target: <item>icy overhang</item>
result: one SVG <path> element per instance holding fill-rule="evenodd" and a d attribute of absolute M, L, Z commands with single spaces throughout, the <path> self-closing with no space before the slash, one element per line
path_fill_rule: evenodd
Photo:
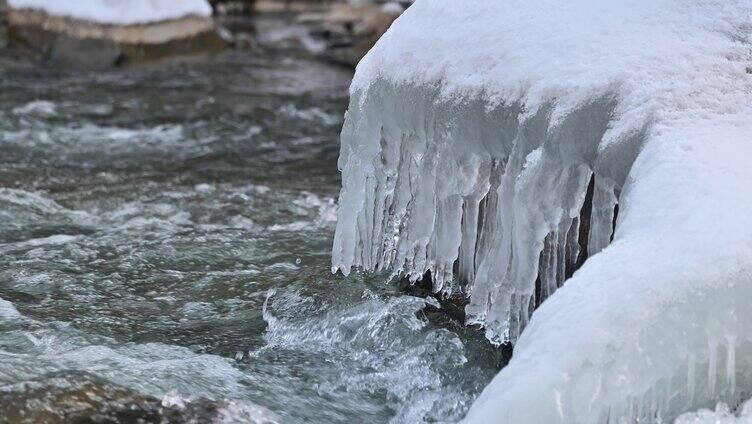
<path fill-rule="evenodd" d="M 343 177 L 338 224 L 333 251 L 333 267 L 347 273 L 354 267 L 417 279 L 429 271 L 436 291 L 470 297 L 466 311 L 471 322 L 482 324 L 492 342 L 517 342 L 513 360 L 486 389 L 467 417 L 472 422 L 539 423 L 632 421 L 638 418 L 669 420 L 681 412 L 722 400 L 733 403 L 752 389 L 752 362 L 737 359 L 752 353 L 752 316 L 745 305 L 752 300 L 752 231 L 746 215 L 752 206 L 752 1 L 562 1 L 419 0 L 401 16 L 356 69 L 339 162 Z"/>

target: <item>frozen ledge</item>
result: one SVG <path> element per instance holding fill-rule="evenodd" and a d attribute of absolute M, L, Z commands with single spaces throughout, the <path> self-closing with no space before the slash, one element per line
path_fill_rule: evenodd
<path fill-rule="evenodd" d="M 552 123 L 553 104 L 544 105 L 526 118 L 523 104 L 489 106 L 483 99 L 443 100 L 438 89 L 428 86 L 410 87 L 381 80 L 374 82 L 367 96 L 354 93 L 343 132 L 339 166 L 344 176 L 340 211 L 333 253 L 333 266 L 347 273 L 354 266 L 416 281 L 430 271 L 434 290 L 448 296 L 460 294 L 471 298 L 466 310 L 468 322 L 485 325 L 487 337 L 497 344 L 516 340 L 535 308 L 563 284 L 588 255 L 596 254 L 610 242 L 619 194 L 646 134 L 640 129 L 620 143 L 601 145 L 616 104 L 613 94 L 604 93 L 557 123 Z"/>
<path fill-rule="evenodd" d="M 360 268 L 417 280 L 430 271 L 436 292 L 468 295 L 467 319 L 483 326 L 493 343 L 516 342 L 513 358 L 477 399 L 465 421 L 472 423 L 548 424 L 552 423 L 669 422 L 683 412 L 724 402 L 736 406 L 752 393 L 752 257 L 752 230 L 747 215 L 752 206 L 752 83 L 750 2 L 712 0 L 693 4 L 677 0 L 620 2 L 536 0 L 503 2 L 479 1 L 470 8 L 461 1 L 419 0 L 397 20 L 358 67 L 351 89 L 351 101 L 343 131 L 339 165 L 343 178 L 332 266 L 345 273 Z"/>

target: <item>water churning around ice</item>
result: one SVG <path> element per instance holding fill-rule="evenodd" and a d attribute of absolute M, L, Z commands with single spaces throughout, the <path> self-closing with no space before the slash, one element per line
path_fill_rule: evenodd
<path fill-rule="evenodd" d="M 75 419 L 159 422 L 346 423 L 357 421 L 410 423 L 425 419 L 458 421 L 498 368 L 495 354 L 473 333 L 425 308 L 427 301 L 402 294 L 379 279 L 332 277 L 329 271 L 339 177 L 336 168 L 337 136 L 344 112 L 350 73 L 295 53 L 231 52 L 213 63 L 99 74 L 0 70 L 0 421 L 60 423 Z"/>

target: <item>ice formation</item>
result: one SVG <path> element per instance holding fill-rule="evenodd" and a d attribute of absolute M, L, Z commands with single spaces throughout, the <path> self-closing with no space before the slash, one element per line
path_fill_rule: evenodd
<path fill-rule="evenodd" d="M 8 0 L 8 5 L 13 8 L 41 10 L 51 15 L 96 22 L 101 24 L 128 25 L 147 23 L 180 18 L 190 15 L 205 16 L 211 16 L 212 10 L 207 0 L 53 0 Z"/>
<path fill-rule="evenodd" d="M 752 402 L 746 401 L 737 414 L 732 413 L 728 405 L 721 403 L 717 405 L 714 411 L 705 408 L 698 411 L 682 414 L 675 422 L 675 424 L 748 424 L 752 423 Z"/>
<path fill-rule="evenodd" d="M 355 267 L 419 279 L 429 270 L 436 291 L 469 295 L 468 322 L 483 324 L 492 342 L 516 342 L 513 360 L 489 385 L 468 414 L 468 423 L 576 423 L 667 420 L 684 411 L 721 400 L 737 403 L 752 386 L 752 313 L 747 305 L 752 298 L 752 230 L 745 219 L 752 202 L 752 2 L 748 0 L 688 2 L 676 0 L 640 0 L 609 2 L 586 0 L 435 1 L 419 0 L 401 16 L 359 65 L 351 89 L 351 103 L 343 130 L 340 163 L 343 179 L 332 266 L 346 273 Z"/>

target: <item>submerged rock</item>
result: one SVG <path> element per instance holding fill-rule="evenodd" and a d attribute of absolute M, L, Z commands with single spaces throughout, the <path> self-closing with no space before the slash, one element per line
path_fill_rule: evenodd
<path fill-rule="evenodd" d="M 41 3 L 27 0 L 14 0 L 9 3 L 8 18 L 8 46 L 34 52 L 42 59 L 66 67 L 92 69 L 101 69 L 119 66 L 128 66 L 170 59 L 194 57 L 220 51 L 225 48 L 225 43 L 219 35 L 210 16 L 211 9 L 207 3 L 205 9 L 200 7 L 203 1 L 193 3 L 199 6 L 189 7 L 158 7 L 158 2 L 139 9 L 137 4 L 131 6 L 138 10 L 126 12 L 127 4 L 113 2 L 80 6 L 46 6 Z"/>
<path fill-rule="evenodd" d="M 321 12 L 326 10 L 332 3 L 331 1 L 323 0 L 254 0 L 253 5 L 253 12 L 260 13 L 298 13 Z"/>
<path fill-rule="evenodd" d="M 127 422 L 146 423 L 226 423 L 271 424 L 278 422 L 279 418 L 267 409 L 256 405 L 240 404 L 229 400 L 191 399 L 174 392 L 167 393 L 162 400 L 120 386 L 83 375 L 64 373 L 39 381 L 29 382 L 10 390 L 4 388 L 0 393 L 0 416 L 8 423 L 18 424 L 123 423 Z"/>
<path fill-rule="evenodd" d="M 64 374 L 42 382 L 30 382 L 23 385 L 20 390 L 2 394 L 0 402 L 0 415 L 11 423 L 50 423 L 107 422 L 141 419 L 147 422 L 159 422 L 157 417 L 160 404 L 157 399 L 141 395 L 123 388 L 77 376 Z"/>
<path fill-rule="evenodd" d="M 247 15 L 252 13 L 254 8 L 255 0 L 210 0 L 210 2 L 215 12 L 215 13 L 223 15 Z"/>

